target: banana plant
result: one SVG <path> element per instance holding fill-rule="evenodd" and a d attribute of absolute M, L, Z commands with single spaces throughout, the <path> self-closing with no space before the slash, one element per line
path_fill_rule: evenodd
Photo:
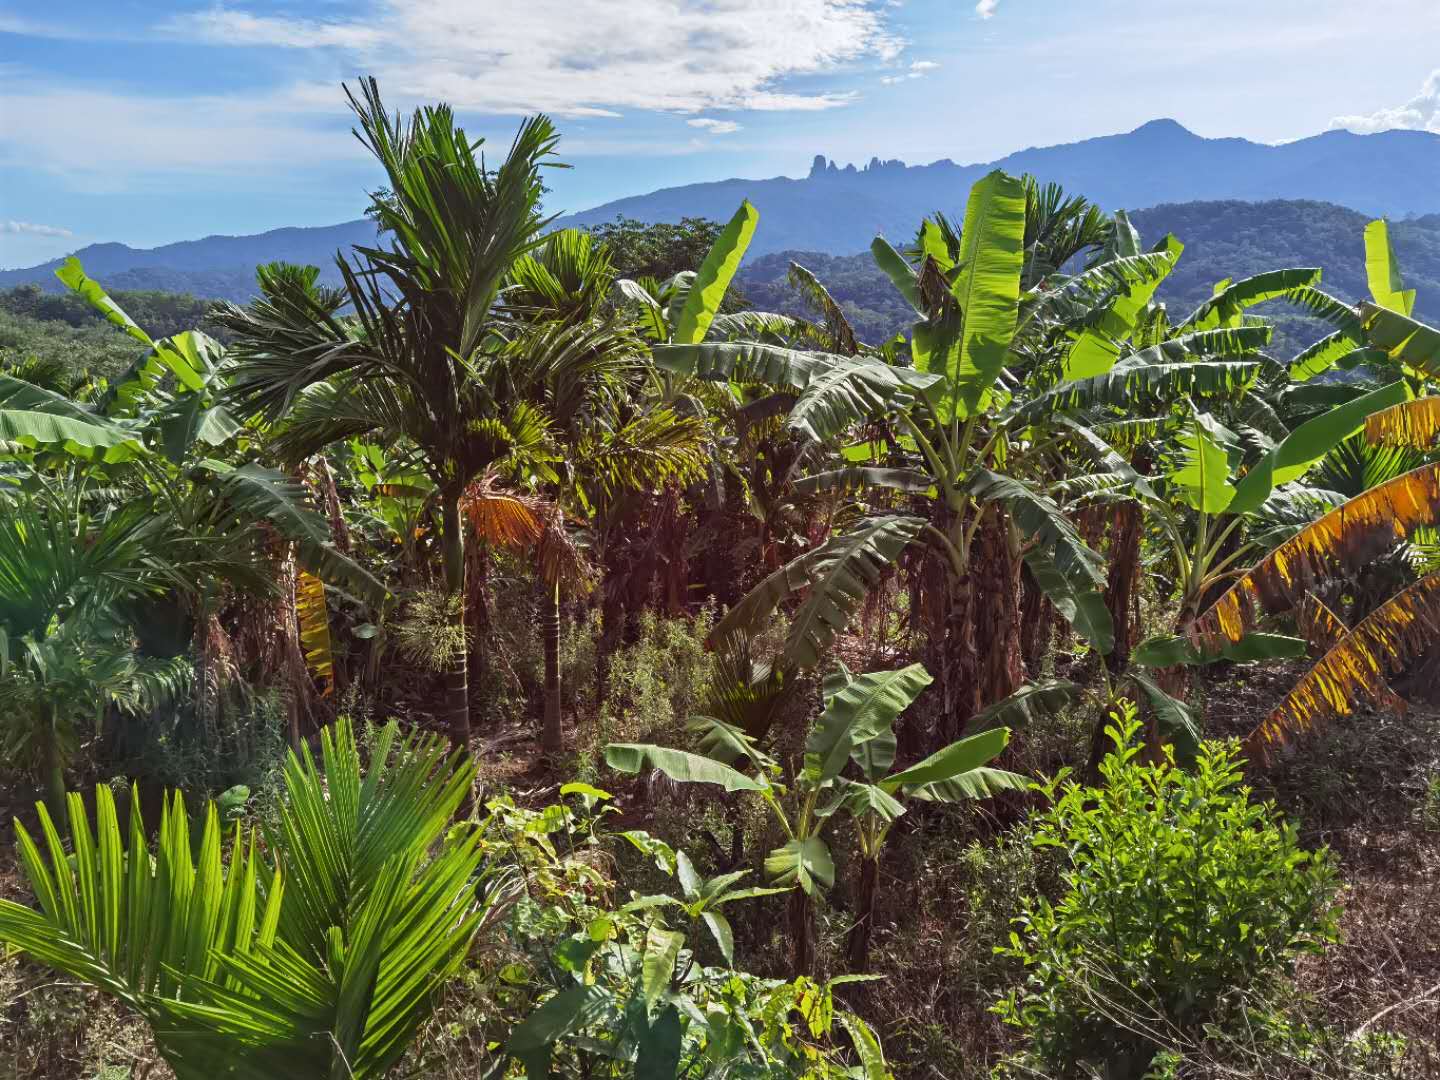
<path fill-rule="evenodd" d="M 474 769 L 430 737 L 400 738 L 393 723 L 380 732 L 364 773 L 353 731 L 345 721 L 322 733 L 323 772 L 307 751 L 288 757 L 278 821 L 263 840 L 237 822 L 225 838 L 214 802 L 203 808 L 198 854 L 191 849 L 192 824 L 179 792 L 166 802 L 153 853 L 134 792 L 126 835 L 110 788 L 97 787 L 93 828 L 80 794 L 67 795 L 73 854 L 61 842 L 58 824 L 41 805 L 39 842 L 16 823 L 21 865 L 38 901 L 36 909 L 0 899 L 0 941 L 119 999 L 145 1019 L 166 1062 L 181 1079 L 223 1076 L 379 1077 L 395 1065 L 434 1006 L 436 991 L 459 966 L 475 936 L 502 915 L 513 895 L 501 890 L 478 902 L 473 877 L 480 864 L 479 836 L 448 836 L 451 819 L 473 780 Z"/>
<path fill-rule="evenodd" d="M 1053 441 L 1047 419 L 1070 402 L 1171 400 L 1180 393 L 1234 393 L 1259 366 L 1232 357 L 1252 352 L 1256 337 L 1199 328 L 1152 350 L 1111 349 L 1106 360 L 1077 361 L 1072 380 L 1037 395 L 1023 381 L 1034 364 L 1036 341 L 1055 312 L 1089 307 L 1122 293 L 1129 307 L 1113 302 L 1096 325 L 1122 335 L 1180 253 L 1172 242 L 1151 253 L 1113 244 L 1095 265 L 1073 276 L 1052 272 L 1083 249 L 1076 246 L 1047 261 L 1036 258 L 1044 202 L 1025 181 L 996 172 L 974 185 L 959 232 L 942 222 L 925 222 L 914 249 L 918 265 L 880 238 L 872 246 L 873 257 L 917 313 L 907 365 L 892 364 L 872 351 L 849 357 L 754 343 L 683 342 L 656 346 L 652 355 L 660 367 L 706 379 L 777 386 L 796 395 L 786 425 L 816 443 L 842 435 L 867 419 L 883 420 L 894 432 L 882 450 L 874 442 L 851 445 L 839 465 L 797 480 L 797 492 L 876 493 L 924 511 L 874 513 L 768 576 L 717 626 L 716 637 L 756 628 L 791 594 L 806 593 L 791 623 L 785 658 L 798 666 L 814 666 L 870 590 L 908 549 L 928 553 L 943 569 L 935 624 L 960 638 L 938 649 L 947 714 L 955 725 L 1017 689 L 1023 679 L 1018 669 L 1018 603 L 1022 561 L 1061 612 L 1099 652 L 1109 652 L 1113 638 L 1112 621 L 1098 590 L 1105 583 L 1101 558 L 1087 547 L 1043 482 L 1040 464 Z M 1106 352 L 1093 333 L 1082 352 Z"/>
<path fill-rule="evenodd" d="M 715 784 L 727 791 L 754 791 L 768 807 L 785 834 L 785 842 L 767 854 L 764 866 L 768 880 L 779 887 L 798 888 L 790 904 L 791 931 L 796 972 L 803 975 L 813 962 L 812 899 L 834 886 L 835 870 L 831 850 L 823 835 L 831 818 L 842 809 L 858 818 L 862 838 L 862 911 L 866 941 L 874 898 L 873 883 L 881 848 L 894 820 L 904 812 L 903 800 L 953 801 L 987 797 L 1001 790 L 1022 790 L 1027 784 L 1021 776 L 986 767 L 1007 745 L 1010 729 L 1000 726 L 957 741 L 907 769 L 893 769 L 896 751 L 895 720 L 933 680 L 919 663 L 902 669 L 853 676 L 843 669 L 826 681 L 823 712 L 807 739 L 803 764 L 789 784 L 782 781 L 783 767 L 739 728 L 714 718 L 696 717 L 692 726 L 701 737 L 701 755 L 647 744 L 610 744 L 604 753 L 609 766 L 633 774 L 651 766 L 677 782 Z M 859 778 L 842 776 L 853 762 Z M 863 885 L 867 873 L 872 883 L 867 895 Z"/>
<path fill-rule="evenodd" d="M 688 920 L 692 927 L 702 922 L 709 932 L 727 965 L 734 966 L 734 938 L 731 926 L 723 911 L 727 905 L 743 900 L 784 893 L 788 889 L 777 887 L 733 887 L 748 874 L 748 870 L 733 871 L 707 879 L 701 878 L 685 851 L 673 851 L 676 877 L 683 894 L 679 897 L 662 894 L 638 896 L 623 906 L 622 911 L 631 913 L 658 908 L 674 908 Z"/>

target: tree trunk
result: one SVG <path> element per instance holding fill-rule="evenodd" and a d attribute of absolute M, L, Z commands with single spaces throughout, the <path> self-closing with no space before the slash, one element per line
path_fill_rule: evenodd
<path fill-rule="evenodd" d="M 465 627 L 465 582 L 464 541 L 459 512 L 459 493 L 445 492 L 442 497 L 443 558 L 447 593 L 457 600 L 458 608 L 453 617 L 461 627 Z M 445 697 L 445 710 L 452 750 L 468 752 L 471 732 L 468 681 L 468 658 L 465 649 L 458 649 L 450 669 L 444 673 Z"/>
<path fill-rule="evenodd" d="M 67 831 L 66 818 L 66 789 L 60 753 L 58 733 L 55 726 L 53 710 L 41 729 L 41 770 L 45 791 L 45 802 L 57 830 L 63 834 Z"/>
<path fill-rule="evenodd" d="M 1104 600 L 1113 622 L 1115 645 L 1106 661 L 1112 673 L 1122 671 L 1128 664 L 1132 645 L 1132 606 L 1136 596 L 1140 562 L 1140 544 L 1143 521 L 1140 508 L 1132 503 L 1117 507 L 1113 519 L 1109 550 L 1109 566 Z"/>
<path fill-rule="evenodd" d="M 1021 644 L 1022 656 L 1028 676 L 1032 679 L 1038 678 L 1054 637 L 1055 607 L 1035 580 L 1028 568 L 1022 563 L 1022 599 Z"/>
<path fill-rule="evenodd" d="M 561 678 L 559 653 L 561 617 L 559 588 L 546 586 L 539 619 L 544 657 L 544 683 L 543 722 L 541 736 L 542 751 L 547 755 L 560 755 L 565 749 L 561 710 Z"/>
<path fill-rule="evenodd" d="M 997 512 L 989 511 L 987 519 L 977 532 L 970 574 L 975 589 L 974 618 L 976 625 L 974 640 L 981 653 L 981 682 L 976 694 L 975 711 L 986 708 L 1015 692 L 1024 681 L 1021 641 L 1021 560 L 1011 546 L 1007 522 L 1000 520 Z"/>
<path fill-rule="evenodd" d="M 878 858 L 862 858 L 856 904 L 856 920 L 848 935 L 847 950 L 850 973 L 862 974 L 868 971 L 871 938 L 873 930 L 875 902 L 878 882 L 879 862 Z"/>
<path fill-rule="evenodd" d="M 811 897 L 797 886 L 791 891 L 788 903 L 788 917 L 792 951 L 792 979 L 810 975 L 813 969 L 813 911 Z"/>

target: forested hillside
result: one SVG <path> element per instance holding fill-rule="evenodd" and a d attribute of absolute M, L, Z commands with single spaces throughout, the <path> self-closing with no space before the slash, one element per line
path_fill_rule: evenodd
<path fill-rule="evenodd" d="M 1322 268 L 1326 287 L 1347 300 L 1362 297 L 1367 290 L 1362 236 L 1367 216 L 1327 203 L 1300 201 L 1248 202 L 1229 201 L 1168 204 L 1130 214 L 1146 245 L 1157 242 L 1170 232 L 1186 245 L 1173 273 L 1159 288 L 1156 298 L 1181 315 L 1206 301 L 1220 280 L 1251 275 L 1276 264 Z M 747 297 L 759 308 L 813 315 L 801 292 L 786 280 L 790 262 L 796 261 L 817 273 L 865 340 L 877 343 L 899 332 L 908 334 L 915 316 L 867 251 L 843 257 L 814 252 L 788 251 L 758 257 L 742 268 L 739 278 Z M 1440 215 L 1393 223 L 1394 247 L 1418 293 L 1418 312 L 1440 318 Z M 1277 320 L 1278 351 L 1293 353 L 1312 339 L 1318 324 L 1291 313 L 1282 302 L 1270 305 Z"/>

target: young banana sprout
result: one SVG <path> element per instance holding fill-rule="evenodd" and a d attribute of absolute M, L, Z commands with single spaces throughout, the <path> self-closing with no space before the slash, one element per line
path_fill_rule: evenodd
<path fill-rule="evenodd" d="M 612 744 L 605 749 L 608 765 L 631 774 L 652 766 L 677 782 L 714 784 L 729 792 L 754 791 L 770 809 L 787 838 L 765 858 L 765 874 L 774 885 L 799 888 L 791 905 L 791 929 L 797 973 L 804 973 L 812 961 L 811 899 L 834 886 L 836 867 L 823 834 L 830 819 L 843 810 L 856 818 L 861 846 L 860 906 L 851 951 L 852 964 L 866 965 L 880 853 L 896 819 L 904 813 L 906 800 L 955 801 L 987 797 L 1003 790 L 1025 790 L 1026 778 L 987 766 L 1008 744 L 1010 729 L 998 726 L 956 741 L 909 768 L 895 769 L 895 721 L 933 680 L 919 663 L 896 670 L 854 675 L 843 668 L 825 682 L 823 713 L 809 736 L 801 769 L 788 785 L 782 781 L 782 767 L 739 728 L 712 718 L 697 717 L 691 727 L 701 732 L 704 755 L 644 744 Z"/>

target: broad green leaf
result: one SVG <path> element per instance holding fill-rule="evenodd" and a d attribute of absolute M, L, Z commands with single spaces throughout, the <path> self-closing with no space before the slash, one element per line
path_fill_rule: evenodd
<path fill-rule="evenodd" d="M 865 1080 L 890 1080 L 892 1074 L 887 1065 L 880 1042 L 870 1027 L 862 1020 L 852 1015 L 842 1013 L 836 1018 L 843 1028 L 848 1032 L 860 1063 L 860 1076 Z"/>
<path fill-rule="evenodd" d="M 1323 373 L 1358 353 L 1375 353 L 1377 351 L 1365 348 L 1353 333 L 1344 330 L 1334 332 L 1296 355 L 1289 368 L 1289 375 L 1295 382 L 1303 382 Z M 1384 353 L 1377 353 L 1380 359 L 1384 358 Z"/>
<path fill-rule="evenodd" d="M 950 271 L 955 266 L 939 224 L 927 218 L 922 224 L 919 236 L 919 244 L 922 255 L 931 258 L 943 273 Z"/>
<path fill-rule="evenodd" d="M 136 324 L 109 296 L 100 284 L 87 276 L 79 259 L 70 255 L 55 273 L 56 277 L 69 288 L 85 299 L 103 315 L 107 320 L 143 345 L 150 347 L 155 344 L 147 333 Z"/>
<path fill-rule="evenodd" d="M 1012 413 L 1011 426 L 1028 426 L 1057 413 L 1086 411 L 1104 405 L 1132 414 L 1149 414 L 1153 409 L 1169 407 L 1186 397 L 1236 399 L 1249 389 L 1261 374 L 1262 364 L 1253 361 L 1217 360 L 1188 361 L 1171 358 L 1189 351 L 1178 341 L 1131 354 L 1102 375 L 1060 384 L 1030 400 Z"/>
<path fill-rule="evenodd" d="M 1103 374 L 1114 366 L 1123 350 L 1121 345 L 1133 332 L 1139 315 L 1169 273 L 1168 268 L 1164 273 L 1144 277 L 1130 283 L 1124 292 L 1113 300 L 1097 321 L 1078 336 L 1066 356 L 1063 373 L 1064 380 L 1071 381 Z M 1173 269 L 1185 247 L 1172 236 L 1167 236 L 1157 251 L 1167 254 L 1169 267 Z M 1121 228 L 1117 219 L 1117 231 Z"/>
<path fill-rule="evenodd" d="M 996 171 L 979 181 L 971 190 L 964 222 L 958 275 L 952 283 L 952 293 L 964 316 L 957 367 L 946 372 L 952 382 L 947 396 L 952 412 L 975 413 L 1003 369 L 1017 324 L 1024 257 L 1026 206 L 1025 186 L 1021 180 Z"/>
<path fill-rule="evenodd" d="M 676 322 L 672 339 L 676 344 L 691 345 L 702 342 L 747 249 L 758 223 L 758 211 L 746 199 L 711 247 L 695 276 L 684 306 Z"/>
<path fill-rule="evenodd" d="M 772 880 L 786 886 L 798 884 L 805 893 L 813 895 L 817 889 L 828 889 L 833 886 L 835 873 L 831 854 L 823 840 L 815 835 L 802 839 L 793 838 L 781 847 L 773 850 L 765 859 L 765 872 Z"/>
<path fill-rule="evenodd" d="M 611 744 L 605 747 L 605 760 L 610 767 L 622 772 L 638 774 L 647 766 L 655 768 L 676 782 L 716 784 L 728 791 L 766 791 L 766 785 L 712 759 L 682 751 L 645 744 Z"/>
<path fill-rule="evenodd" d="M 1138 672 L 1131 672 L 1130 676 L 1141 688 L 1155 713 L 1159 730 L 1174 746 L 1177 759 L 1183 763 L 1192 761 L 1199 747 L 1201 736 L 1198 720 L 1193 710 L 1184 702 L 1172 697 L 1146 676 Z"/>
<path fill-rule="evenodd" d="M 702 912 L 701 917 L 717 944 L 727 964 L 733 967 L 734 961 L 734 950 L 733 931 L 727 918 L 718 911 L 709 910 Z"/>
<path fill-rule="evenodd" d="M 1050 553 L 1035 546 L 1025 553 L 1024 560 L 1036 582 L 1063 618 L 1102 655 L 1108 654 L 1114 647 L 1114 631 L 1112 617 L 1100 591 L 1063 574 L 1057 567 Z"/>
<path fill-rule="evenodd" d="M 597 1015 L 610 1001 L 610 993 L 598 985 L 579 985 L 565 990 L 549 999 L 512 1031 L 506 1044 L 506 1051 L 533 1067 L 536 1053 L 543 1053 L 544 1070 L 535 1074 L 540 1077 L 548 1074 L 549 1049 L 563 1036 L 582 1027 Z"/>
<path fill-rule="evenodd" d="M 917 314 L 924 315 L 925 311 L 920 295 L 917 274 L 909 263 L 882 237 L 877 236 L 871 244 L 871 253 L 876 264 L 887 276 Z"/>
<path fill-rule="evenodd" d="M 669 930 L 659 926 L 652 926 L 647 930 L 641 980 L 642 993 L 648 1010 L 652 1013 L 659 1000 L 669 989 L 675 973 L 676 964 L 685 941 L 685 936 L 682 932 Z"/>
<path fill-rule="evenodd" d="M 901 669 L 856 676 L 831 697 L 806 743 L 803 774 L 810 784 L 818 787 L 838 776 L 857 747 L 884 733 L 892 731 L 895 720 L 933 680 L 921 664 L 913 664 Z"/>
<path fill-rule="evenodd" d="M 671 1004 L 663 1010 L 653 1024 L 639 1037 L 634 1076 L 634 1080 L 674 1080 L 683 1074 L 681 1063 L 684 1028 L 677 1007 Z"/>
<path fill-rule="evenodd" d="M 1009 741 L 1010 733 L 1009 728 L 994 728 L 961 739 L 938 751 L 912 767 L 885 777 L 878 786 L 891 793 L 905 789 L 913 789 L 952 779 L 988 763 L 1001 753 Z"/>
<path fill-rule="evenodd" d="M 132 433 L 107 425 L 78 420 L 45 412 L 0 409 L 0 443 L 15 443 L 28 448 L 58 447 L 78 458 L 114 462 L 132 459 L 139 449 Z"/>
<path fill-rule="evenodd" d="M 1207 652 L 1195 643 L 1184 637 L 1168 635 L 1149 638 L 1136 647 L 1131 656 L 1132 662 L 1140 666 L 1156 669 L 1185 665 L 1202 665 L 1220 661 L 1243 662 L 1276 659 L 1292 659 L 1304 656 L 1308 645 L 1303 639 L 1284 635 L 1250 632 L 1238 642 L 1223 641 L 1219 652 Z"/>
<path fill-rule="evenodd" d="M 971 494 L 980 502 L 999 502 L 1005 506 L 1022 536 L 1033 541 L 1038 549 L 1049 554 L 1057 570 L 1076 588 L 1101 586 L 1105 583 L 1104 559 L 1086 545 L 1073 524 L 1054 501 L 1022 480 L 983 469 L 975 470 L 970 488 Z"/>
<path fill-rule="evenodd" d="M 874 815 L 887 822 L 894 821 L 905 812 L 903 805 L 879 785 L 872 783 L 861 783 L 841 778 L 830 803 L 815 810 L 818 818 L 829 818 L 843 808 L 857 818 Z"/>
<path fill-rule="evenodd" d="M 1429 376 L 1440 378 L 1440 330 L 1388 309 L 1371 304 L 1362 304 L 1360 308 L 1366 340 L 1375 348 L 1383 351 L 1391 358 Z"/>
<path fill-rule="evenodd" d="M 1221 440 L 1233 441 L 1233 436 L 1207 414 L 1197 412 L 1185 425 L 1177 439 L 1182 451 L 1179 467 L 1170 472 L 1168 478 L 1180 491 L 1186 503 L 1194 509 L 1213 514 L 1224 512 L 1235 498 L 1236 490 L 1230 479 L 1230 467 L 1227 449 Z"/>
<path fill-rule="evenodd" d="M 1033 783 L 1025 776 L 1004 770 L 981 766 L 964 772 L 949 779 L 937 781 L 909 790 L 909 796 L 923 801 L 954 802 L 978 800 L 989 798 L 1006 791 L 1023 792 L 1029 791 Z"/>
<path fill-rule="evenodd" d="M 1051 679 L 1026 684 L 1009 696 L 974 715 L 966 724 L 971 730 L 982 731 L 1001 726 L 1013 728 L 1036 721 L 1043 716 L 1055 714 L 1078 698 L 1081 692 L 1077 684 L 1065 680 Z"/>
<path fill-rule="evenodd" d="M 1231 284 L 1224 282 L 1217 286 L 1215 294 L 1188 317 L 1179 329 L 1189 331 L 1238 326 L 1242 316 L 1248 308 L 1268 301 L 1282 298 L 1299 289 L 1318 285 L 1322 272 L 1316 268 L 1288 268 L 1264 273 Z"/>
<path fill-rule="evenodd" d="M 677 877 L 687 897 L 692 899 L 699 895 L 702 885 L 702 881 L 685 851 L 676 851 L 676 869 Z"/>
<path fill-rule="evenodd" d="M 1416 297 L 1416 290 L 1405 290 L 1391 242 L 1387 222 L 1382 219 L 1368 223 L 1364 232 L 1367 278 L 1368 284 L 1373 300 L 1380 306 L 1405 316 L 1412 316 Z"/>
<path fill-rule="evenodd" d="M 1275 487 L 1299 478 L 1338 444 L 1364 427 L 1365 419 L 1373 413 L 1405 401 L 1410 396 L 1405 381 L 1398 381 L 1344 403 L 1301 424 L 1251 468 L 1237 484 L 1234 497 L 1227 508 L 1230 513 L 1240 514 L 1254 511 L 1262 505 Z"/>
<path fill-rule="evenodd" d="M 803 557 L 809 592 L 792 619 L 784 650 L 785 658 L 800 667 L 814 667 L 837 634 L 843 631 L 871 588 L 875 587 L 925 525 L 921 518 L 907 515 L 867 518 L 849 532 L 836 537 Z M 738 605 L 722 622 L 723 627 L 739 609 Z M 765 587 L 764 581 L 755 591 Z"/>

